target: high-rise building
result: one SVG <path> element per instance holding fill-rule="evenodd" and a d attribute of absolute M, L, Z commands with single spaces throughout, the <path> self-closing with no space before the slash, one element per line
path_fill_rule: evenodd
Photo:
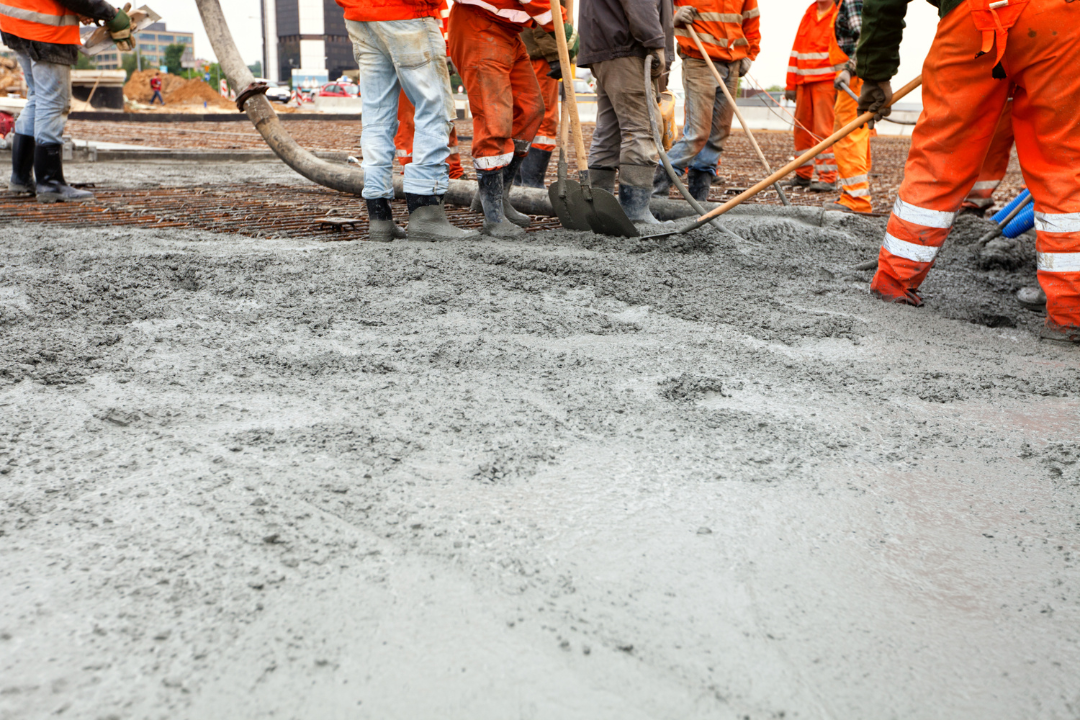
<path fill-rule="evenodd" d="M 164 62 L 166 49 L 170 44 L 186 44 L 185 60 L 192 63 L 194 59 L 194 35 L 190 32 L 169 31 L 164 22 L 158 22 L 150 25 L 135 35 L 137 52 L 141 55 L 143 67 L 158 67 Z M 120 69 L 122 65 L 122 54 L 114 47 L 108 51 L 96 55 L 91 60 L 97 69 Z M 168 68 L 174 73 L 181 68 Z"/>
<path fill-rule="evenodd" d="M 342 8 L 333 0 L 262 0 L 264 51 L 263 66 L 266 79 L 287 83 L 293 76 L 314 77 L 324 76 L 333 81 L 341 76 L 345 70 L 357 68 L 345 25 Z"/>

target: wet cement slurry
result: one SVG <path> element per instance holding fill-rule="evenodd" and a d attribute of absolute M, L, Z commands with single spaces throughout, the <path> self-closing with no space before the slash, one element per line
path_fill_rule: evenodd
<path fill-rule="evenodd" d="M 883 221 L 828 214 L 824 228 L 772 213 L 731 218 L 745 245 L 710 230 L 658 242 L 620 241 L 584 233 L 544 232 L 521 242 L 381 245 L 107 228 L 80 230 L 0 222 L 0 718 L 719 718 L 1075 718 L 1080 716 L 1080 486 L 1078 349 L 1036 340 L 1039 315 L 1016 307 L 1009 294 L 1035 274 L 1029 239 L 990 257 L 972 244 L 983 226 L 965 220 L 925 287 L 926 308 L 891 307 L 866 295 L 869 273 L 849 269 L 876 253 Z"/>

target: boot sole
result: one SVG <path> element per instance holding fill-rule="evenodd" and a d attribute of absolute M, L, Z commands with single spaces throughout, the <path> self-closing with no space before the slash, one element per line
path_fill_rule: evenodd
<path fill-rule="evenodd" d="M 462 231 L 461 234 L 457 234 L 450 236 L 433 232 L 428 232 L 420 230 L 410 230 L 408 233 L 408 239 L 413 241 L 428 242 L 442 242 L 460 240 L 474 240 L 480 237 L 479 231 Z"/>
<path fill-rule="evenodd" d="M 46 194 L 36 194 L 37 203 L 50 204 L 62 202 L 74 202 L 79 203 L 92 201 L 96 198 L 93 196 L 85 198 L 71 199 L 56 195 Z"/>
<path fill-rule="evenodd" d="M 493 226 L 489 225 L 485 225 L 482 232 L 483 235 L 499 239 L 517 239 L 525 236 L 526 232 L 514 225 L 499 224 Z"/>

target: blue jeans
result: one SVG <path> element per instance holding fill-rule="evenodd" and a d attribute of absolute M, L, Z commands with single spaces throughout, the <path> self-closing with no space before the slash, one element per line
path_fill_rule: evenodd
<path fill-rule="evenodd" d="M 685 95 L 685 110 L 683 135 L 668 153 L 671 164 L 680 173 L 688 167 L 715 176 L 723 145 L 730 133 L 734 111 L 705 62 L 699 59 L 683 56 L 683 79 Z M 734 96 L 738 77 L 737 72 L 733 72 L 728 63 L 714 60 L 717 69 Z"/>
<path fill-rule="evenodd" d="M 449 131 L 456 116 L 446 63 L 446 48 L 439 21 L 431 17 L 410 20 L 367 22 L 345 21 L 358 65 L 363 117 L 361 142 L 365 175 L 363 197 L 367 199 L 393 198 L 392 173 L 395 152 L 394 139 L 397 129 L 398 96 L 402 88 L 415 108 L 415 130 L 412 160 L 404 169 L 404 191 L 416 195 L 444 195 L 448 188 Z"/>
<path fill-rule="evenodd" d="M 154 89 L 152 98 L 149 105 L 153 105 L 155 101 L 160 101 L 161 105 L 165 105 L 161 92 Z"/>
<path fill-rule="evenodd" d="M 67 114 L 70 108 L 70 66 L 66 65 L 34 61 L 29 56 L 19 53 L 17 57 L 23 71 L 28 90 L 26 105 L 16 121 L 15 130 L 18 134 L 34 137 L 36 144 L 61 144 Z"/>

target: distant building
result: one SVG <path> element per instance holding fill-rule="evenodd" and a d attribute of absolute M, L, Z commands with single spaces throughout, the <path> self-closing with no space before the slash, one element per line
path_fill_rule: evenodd
<path fill-rule="evenodd" d="M 194 56 L 194 34 L 189 32 L 176 32 L 167 30 L 166 23 L 158 22 L 150 25 L 142 31 L 136 34 L 137 51 L 141 54 L 144 68 L 160 66 L 164 62 L 166 49 L 169 45 L 179 43 L 188 46 L 185 55 L 192 63 Z M 122 69 L 121 53 L 115 49 L 93 56 L 92 61 L 98 69 Z M 170 73 L 180 68 L 169 68 Z M 122 53 L 126 55 L 135 53 Z"/>
<path fill-rule="evenodd" d="M 346 70 L 357 69 L 350 40 L 346 30 L 342 8 L 333 0 L 262 0 L 264 52 L 263 62 L 264 74 L 267 79 L 285 83 L 290 81 L 294 75 L 312 78 L 322 76 L 330 80 L 338 79 Z"/>

